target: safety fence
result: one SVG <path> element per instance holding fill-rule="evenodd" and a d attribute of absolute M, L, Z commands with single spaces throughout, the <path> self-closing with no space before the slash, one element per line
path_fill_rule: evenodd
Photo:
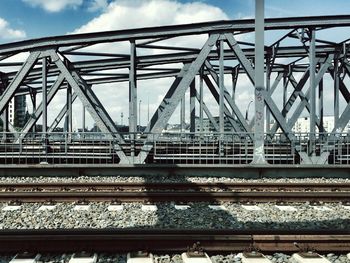
<path fill-rule="evenodd" d="M 117 164 L 121 162 L 117 151 L 122 151 L 127 157 L 135 156 L 135 161 L 139 153 L 147 149 L 151 149 L 148 154 L 145 163 L 173 164 L 248 164 L 252 162 L 254 155 L 254 134 L 242 133 L 171 133 L 165 132 L 160 134 L 134 133 L 114 134 L 86 132 L 82 133 L 29 133 L 25 134 L 17 133 L 1 133 L 0 148 L 0 164 L 37 164 L 41 163 L 60 164 Z M 308 134 L 293 134 L 293 137 L 278 133 L 273 135 L 264 134 L 264 152 L 266 161 L 270 164 L 283 164 L 288 165 L 303 164 L 303 156 L 316 157 L 323 156 L 329 165 L 350 164 L 350 135 L 346 133 L 342 134 L 319 134 L 312 136 Z M 144 147 L 146 143 L 149 147 Z"/>

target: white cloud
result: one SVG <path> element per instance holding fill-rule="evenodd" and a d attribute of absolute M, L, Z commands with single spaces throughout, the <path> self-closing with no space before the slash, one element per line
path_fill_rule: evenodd
<path fill-rule="evenodd" d="M 183 4 L 175 1 L 163 0 L 157 0 L 143 1 L 139 0 L 135 1 L 123 1 L 116 1 L 109 4 L 105 12 L 96 18 L 92 20 L 75 31 L 75 33 L 81 33 L 132 28 L 156 26 L 189 23 L 202 22 L 214 20 L 221 20 L 228 19 L 228 16 L 219 8 L 198 2 Z M 102 5 L 105 1 L 94 0 Z"/>
<path fill-rule="evenodd" d="M 77 29 L 73 33 L 82 33 L 103 31 L 158 26 L 203 22 L 228 19 L 228 16 L 219 8 L 200 2 L 184 3 L 168 0 L 139 0 L 133 1 L 119 0 L 111 3 L 104 9 L 103 13 L 86 24 Z M 124 124 L 127 124 L 128 108 L 128 83 L 114 83 L 106 85 L 97 85 L 93 88 L 99 98 L 113 119 L 120 121 L 120 113 L 124 112 Z M 149 102 L 151 117 L 173 81 L 173 77 L 164 79 L 141 81 L 138 82 L 138 100 L 141 99 L 142 103 L 141 124 L 145 125 L 148 117 L 145 110 Z M 207 35 L 198 35 L 200 36 L 179 37 L 160 42 L 161 45 L 181 46 L 186 47 L 201 47 L 207 38 Z M 87 51 L 115 53 L 128 53 L 130 49 L 129 42 L 121 42 L 96 45 L 85 49 Z M 95 1 L 96 7 L 101 6 L 103 7 L 106 1 Z M 138 49 L 139 55 L 149 51 Z M 179 119 L 177 110 L 172 118 Z M 92 127 L 92 122 L 87 124 Z M 209 98 L 207 102 L 212 102 Z M 176 67 L 179 65 L 170 65 Z"/>
<path fill-rule="evenodd" d="M 17 39 L 26 37 L 26 35 L 25 31 L 21 30 L 17 30 L 10 27 L 8 22 L 2 18 L 0 18 L 0 35 L 2 39 Z"/>
<path fill-rule="evenodd" d="M 101 10 L 105 10 L 108 6 L 108 1 L 106 0 L 92 0 L 92 3 L 91 1 L 89 8 L 88 6 L 88 11 L 93 12 Z"/>
<path fill-rule="evenodd" d="M 24 2 L 29 4 L 34 7 L 38 6 L 49 12 L 58 12 L 64 10 L 62 9 L 71 8 L 76 8 L 82 5 L 83 1 L 84 0 L 21 0 Z"/>

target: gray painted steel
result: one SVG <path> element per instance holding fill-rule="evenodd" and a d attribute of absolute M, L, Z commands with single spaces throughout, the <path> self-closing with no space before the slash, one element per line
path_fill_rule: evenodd
<path fill-rule="evenodd" d="M 2 92 L 0 99 L 0 115 L 5 122 L 4 130 L 12 132 L 2 136 L 2 141 L 6 143 L 13 138 L 13 148 L 24 142 L 41 117 L 44 135 L 50 135 L 66 114 L 67 132 L 72 132 L 72 104 L 78 98 L 83 104 L 82 124 L 85 128 L 85 111 L 90 114 L 97 126 L 113 143 L 111 155 L 116 153 L 118 159 L 113 159 L 113 163 L 128 164 L 152 162 L 156 144 L 161 142 L 162 133 L 176 108 L 181 104 L 181 126 L 183 131 L 186 119 L 190 120 L 191 143 L 196 143 L 197 138 L 207 138 L 214 145 L 218 144 L 217 159 L 223 161 L 227 156 L 243 154 L 234 148 L 235 144 L 226 140 L 224 131 L 245 139 L 245 156 L 251 157 L 250 141 L 254 143 L 253 165 L 266 163 L 264 155 L 268 155 L 270 141 L 284 144 L 286 139 L 294 157 L 293 164 L 298 162 L 302 165 L 313 164 L 326 164 L 330 156 L 340 164 L 345 163 L 350 164 L 346 138 L 346 128 L 350 119 L 350 95 L 347 79 L 350 75 L 349 55 L 350 37 L 346 35 L 343 42 L 336 43 L 332 40 L 318 39 L 319 32 L 325 29 L 344 27 L 346 32 L 350 27 L 350 16 L 331 16 L 264 19 L 263 1 L 256 0 L 256 20 L 244 20 L 222 21 L 182 25 L 146 28 L 43 38 L 0 45 L 0 88 Z M 112 92 L 117 92 L 122 82 L 129 83 L 129 136 L 122 135 L 106 109 L 94 92 L 103 84 L 113 84 Z M 137 95 L 139 80 L 152 80 L 162 78 L 174 78 L 159 106 L 151 118 L 143 135 L 137 130 L 141 103 L 147 100 Z M 12 98 L 23 94 L 31 95 L 34 110 L 26 124 L 18 134 L 8 121 L 8 105 Z M 248 91 L 254 98 L 255 112 L 250 119 L 243 117 L 248 110 L 239 107 L 237 91 L 242 83 L 242 78 L 249 79 L 251 87 Z M 66 102 L 52 124 L 47 123 L 47 107 L 59 91 L 64 89 L 68 92 Z M 332 84 L 333 107 L 335 126 L 327 134 L 324 119 L 325 108 L 324 97 L 329 95 L 327 89 L 329 80 Z M 131 44 L 127 52 L 119 54 L 108 52 L 92 52 L 85 48 L 102 43 L 119 44 L 126 40 Z M 201 49 L 188 46 L 170 46 L 170 38 L 201 35 L 206 39 Z M 293 128 L 305 111 L 310 118 L 310 133 L 304 137 L 294 132 Z M 270 46 L 264 45 L 264 30 L 268 31 L 275 30 L 289 30 Z M 29 50 L 29 56 L 20 63 L 4 59 Z M 240 41 L 236 34 L 246 34 L 255 31 L 255 43 Z M 185 94 L 190 89 L 189 111 L 185 111 Z M 218 117 L 214 114 L 209 100 L 214 100 L 218 109 Z M 208 119 L 211 131 L 204 131 L 203 118 Z M 37 107 L 35 96 L 41 92 L 42 103 Z M 288 157 L 288 153 L 279 154 L 280 161 Z M 284 42 L 293 38 L 293 46 Z M 345 143 L 345 147 L 338 147 L 340 142 Z M 233 81 L 224 81 L 228 75 Z M 200 124 L 196 126 L 196 119 L 200 119 Z M 212 134 L 218 132 L 219 139 Z M 155 52 L 142 52 L 147 49 Z M 346 104 L 342 108 L 342 99 Z"/>

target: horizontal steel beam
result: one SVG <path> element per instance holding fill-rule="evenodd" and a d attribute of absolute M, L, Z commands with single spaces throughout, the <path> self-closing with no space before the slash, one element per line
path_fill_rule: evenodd
<path fill-rule="evenodd" d="M 254 31 L 254 19 L 248 19 L 246 20 L 239 20 L 219 21 L 167 26 L 142 28 L 126 30 L 110 31 L 95 33 L 75 34 L 69 35 L 48 37 L 17 42 L 0 45 L 0 55 L 4 55 L 13 53 L 29 51 L 35 49 L 41 49 L 54 48 L 66 46 L 80 45 L 84 46 L 99 43 L 122 41 L 133 39 L 145 39 L 169 37 L 174 37 L 197 34 L 220 33 L 236 31 L 245 32 Z M 288 29 L 308 27 L 321 28 L 325 28 L 346 26 L 350 26 L 350 15 L 343 15 L 341 16 L 324 16 L 304 17 L 282 18 L 275 18 L 265 19 L 265 30 Z"/>

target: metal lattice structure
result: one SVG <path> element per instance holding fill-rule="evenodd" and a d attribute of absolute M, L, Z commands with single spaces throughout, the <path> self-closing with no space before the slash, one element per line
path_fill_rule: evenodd
<path fill-rule="evenodd" d="M 216 149 L 205 153 L 219 160 L 244 154 L 247 163 L 265 163 L 265 156 L 280 158 L 279 163 L 283 163 L 287 155 L 291 157 L 293 164 L 324 164 L 330 162 L 349 163 L 349 154 L 342 149 L 348 149 L 347 134 L 342 134 L 350 118 L 350 92 L 346 85 L 350 72 L 348 39 L 338 43 L 318 38 L 321 32 L 350 27 L 350 16 L 306 17 L 265 19 L 265 32 L 279 32 L 280 36 L 273 44 L 263 46 L 264 51 L 254 55 L 255 44 L 239 39 L 250 39 L 250 35 L 255 29 L 254 20 L 236 20 L 113 31 L 42 38 L 0 45 L 0 86 L 1 90 L 0 109 L 4 123 L 4 132 L 1 151 L 8 156 L 8 152 L 15 152 L 12 157 L 20 159 L 28 150 L 24 147 L 31 137 L 32 146 L 37 135 L 45 146 L 39 150 L 49 155 L 48 146 L 61 141 L 50 134 L 63 117 L 67 115 L 68 123 L 63 140 L 65 144 L 72 142 L 72 103 L 78 98 L 93 119 L 108 143 L 109 153 L 114 155 L 113 163 L 125 164 L 154 162 L 163 142 L 169 150 L 169 139 L 164 139 L 163 129 L 189 89 L 190 91 L 190 134 L 177 138 L 174 152 L 167 157 L 173 161 L 177 158 L 188 160 L 190 154 L 197 161 L 203 158 L 203 152 L 188 150 L 194 147 L 200 148 L 204 135 L 195 128 L 196 112 L 202 120 L 204 114 L 216 129 L 210 138 L 205 138 L 206 142 L 218 145 Z M 129 82 L 129 135 L 121 134 L 112 119 L 94 91 L 101 83 L 114 85 L 121 82 Z M 137 132 L 138 106 L 137 88 L 139 81 L 169 77 L 174 78 L 161 103 L 141 136 Z M 34 110 L 25 126 L 18 133 L 8 122 L 8 105 L 12 97 L 30 93 Z M 238 107 L 235 96 L 237 82 L 241 79 L 245 75 L 251 83 L 251 91 L 255 96 L 255 117 L 249 121 L 244 117 L 244 110 Z M 334 94 L 334 129 L 326 134 L 323 122 L 324 76 L 331 77 Z M 52 124 L 47 124 L 47 106 L 61 89 L 67 90 L 67 102 Z M 301 136 L 293 132 L 293 127 L 305 108 L 310 114 L 310 130 L 307 135 Z M 170 40 L 181 37 L 190 38 L 200 36 L 205 40 L 200 48 L 169 45 Z M 203 89 L 208 89 L 219 108 L 219 120 L 215 119 L 203 100 Z M 93 47 L 103 44 L 125 46 L 127 42 L 128 48 L 120 53 L 95 51 Z M 254 68 L 264 62 L 264 70 L 258 71 L 260 87 L 256 88 Z M 9 61 L 12 57 L 22 53 L 29 55 L 20 63 Z M 283 102 L 274 101 L 273 94 L 282 86 Z M 42 120 L 42 133 L 36 133 L 33 129 L 38 119 Z M 232 90 L 226 89 L 225 76 L 232 77 Z M 340 96 L 346 101 L 346 106 L 341 113 L 339 105 Z M 227 121 L 231 127 L 230 139 L 224 134 Z M 42 103 L 36 106 L 36 98 L 41 93 Z M 245 153 L 234 151 L 235 146 L 244 148 Z M 185 154 L 178 149 L 185 146 Z M 275 150 L 272 154 L 268 152 L 271 147 Z M 166 152 L 161 152 L 162 157 L 166 158 Z M 86 123 L 83 116 L 83 128 Z M 292 90 L 288 95 L 287 89 Z M 274 124 L 269 126 L 272 119 Z"/>

